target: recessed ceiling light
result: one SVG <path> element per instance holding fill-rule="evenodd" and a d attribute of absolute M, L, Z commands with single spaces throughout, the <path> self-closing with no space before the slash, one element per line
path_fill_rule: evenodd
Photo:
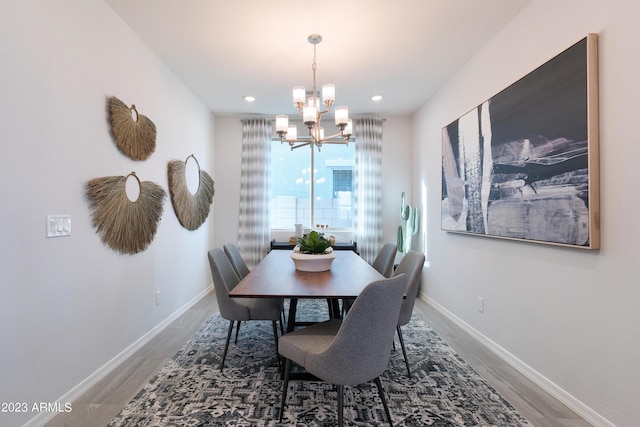
<path fill-rule="evenodd" d="M 255 101 L 255 97 L 250 95 L 246 95 L 243 97 L 245 101 L 249 102 L 253 102 Z"/>
<path fill-rule="evenodd" d="M 383 99 L 383 96 L 380 94 L 375 94 L 370 97 L 370 99 L 373 101 L 379 101 Z"/>

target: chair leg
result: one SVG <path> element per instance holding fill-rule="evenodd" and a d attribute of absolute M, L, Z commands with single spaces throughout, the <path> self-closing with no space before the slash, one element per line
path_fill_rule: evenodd
<path fill-rule="evenodd" d="M 397 331 L 399 338 L 404 358 L 408 373 L 408 377 L 411 378 L 411 374 L 405 346 L 401 329 L 400 325 L 397 325 Z"/>
<path fill-rule="evenodd" d="M 379 395 L 382 401 L 386 415 L 388 419 L 390 427 L 393 427 L 392 419 L 391 416 L 384 393 L 384 391 L 381 382 L 380 377 L 376 377 L 374 381 L 378 389 Z"/>
<path fill-rule="evenodd" d="M 237 344 L 238 336 L 240 328 L 241 321 L 237 321 L 237 324 L 235 338 L 235 344 Z"/>
<path fill-rule="evenodd" d="M 229 324 L 229 326 L 226 341 L 221 364 L 220 369 L 221 373 L 223 370 L 225 361 L 227 353 L 231 335 L 232 333 L 234 321 L 232 319 Z"/>
<path fill-rule="evenodd" d="M 278 350 L 278 340 L 277 321 L 272 321 L 272 326 L 274 337 L 276 349 L 276 354 Z"/>
<path fill-rule="evenodd" d="M 284 323 L 286 318 L 286 315 L 284 305 L 283 303 L 281 310 L 281 322 Z M 284 335 L 284 332 L 283 333 Z"/>
<path fill-rule="evenodd" d="M 341 384 L 337 386 L 338 388 L 338 425 L 339 427 L 343 427 L 344 423 L 343 413 L 344 395 L 344 385 Z"/>
<path fill-rule="evenodd" d="M 272 321 L 272 326 L 274 335 L 276 351 L 276 360 L 278 365 L 278 369 L 280 369 L 281 368 L 280 363 L 280 358 L 278 350 L 278 337 L 276 321 Z"/>
<path fill-rule="evenodd" d="M 281 423 L 283 419 L 284 410 L 286 399 L 288 388 L 289 377 L 291 362 L 289 359 L 285 359 L 285 365 L 283 377 L 283 386 L 281 402 L 279 420 Z"/>

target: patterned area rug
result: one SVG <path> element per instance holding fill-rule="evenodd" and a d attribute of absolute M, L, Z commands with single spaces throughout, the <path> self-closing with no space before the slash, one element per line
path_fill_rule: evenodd
<path fill-rule="evenodd" d="M 272 328 L 270 322 L 251 321 L 242 324 L 237 344 L 231 342 L 223 373 L 219 370 L 228 324 L 218 313 L 208 320 L 192 338 L 172 359 L 110 423 L 111 427 L 134 426 L 334 426 L 337 422 L 336 388 L 327 383 L 311 381 L 291 381 L 283 423 L 278 422 L 282 383 L 276 359 Z M 396 336 L 396 351 L 392 351 L 388 368 L 382 378 L 394 424 L 400 426 L 531 426 L 527 421 L 449 347 L 439 337 L 427 324 L 414 315 L 411 322 L 402 328 L 413 377 L 408 378 L 401 350 Z M 345 426 L 389 426 L 374 383 L 354 387 L 345 387 Z M 327 320 L 327 302 L 323 301 L 299 301 L 298 320 Z"/>

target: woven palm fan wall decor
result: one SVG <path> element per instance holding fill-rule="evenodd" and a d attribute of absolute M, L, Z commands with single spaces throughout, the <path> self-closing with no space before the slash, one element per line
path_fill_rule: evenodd
<path fill-rule="evenodd" d="M 169 162 L 168 167 L 168 178 L 170 195 L 173 207 L 180 224 L 185 228 L 189 230 L 197 230 L 208 217 L 214 194 L 214 181 L 207 172 L 201 169 L 196 157 L 192 154 L 185 161 L 175 160 Z M 198 188 L 195 194 L 191 194 L 187 186 L 186 177 L 186 165 L 190 157 L 197 163 L 199 174 L 199 183 Z"/>
<path fill-rule="evenodd" d="M 146 116 L 138 113 L 134 104 L 129 108 L 126 104 L 115 97 L 110 97 L 108 100 L 110 116 L 111 130 L 117 146 L 121 152 L 133 160 L 147 160 L 155 150 L 156 144 L 156 128 L 154 123 Z"/>
<path fill-rule="evenodd" d="M 96 232 L 104 243 L 114 250 L 127 254 L 135 254 L 146 249 L 155 236 L 163 210 L 163 205 L 166 193 L 162 187 L 150 181 L 140 181 L 134 171 L 126 176 L 111 176 L 92 179 L 86 184 L 86 192 L 92 212 L 92 223 L 96 228 Z M 131 175 L 137 180 L 139 187 L 139 195 L 137 201 L 131 201 L 126 192 L 126 182 Z"/>

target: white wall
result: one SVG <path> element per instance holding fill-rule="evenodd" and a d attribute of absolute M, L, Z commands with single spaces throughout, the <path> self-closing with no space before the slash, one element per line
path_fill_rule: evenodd
<path fill-rule="evenodd" d="M 384 242 L 397 243 L 397 227 L 404 224 L 400 216 L 400 206 L 401 194 L 404 190 L 407 202 L 414 208 L 419 200 L 419 192 L 412 184 L 413 155 L 412 148 L 412 120 L 410 116 L 392 116 L 385 119 L 383 127 L 382 169 L 382 194 L 383 236 Z M 413 249 L 421 249 L 418 244 L 414 238 Z M 398 252 L 396 256 L 398 262 L 402 255 Z"/>
<path fill-rule="evenodd" d="M 91 224 L 89 208 L 84 196 L 84 184 L 92 178 L 136 172 L 141 179 L 156 182 L 168 191 L 166 162 L 193 154 L 211 175 L 213 126 L 210 113 L 152 53 L 102 0 L 5 0 L 0 3 L 0 137 L 2 152 L 0 159 L 0 224 L 4 224 L 0 247 L 0 402 L 55 402 L 83 382 L 129 346 L 206 290 L 211 280 L 205 255 L 211 243 L 209 222 L 192 232 L 180 227 L 168 197 L 156 236 L 147 251 L 134 255 L 122 255 L 104 246 Z M 157 126 L 157 149 L 149 160 L 135 163 L 118 151 L 109 133 L 106 98 L 115 95 L 128 104 L 136 104 L 139 112 L 151 118 Z M 45 215 L 66 213 L 72 216 L 72 236 L 46 239 L 45 235 Z M 1 426 L 20 425 L 39 414 L 30 410 L 22 414 L 0 413 Z M 155 304 L 155 291 L 161 291 L 160 306 Z"/>
<path fill-rule="evenodd" d="M 227 117 L 217 116 L 215 134 L 215 158 L 216 182 L 224 183 L 217 187 L 216 197 L 224 202 L 215 204 L 213 215 L 215 228 L 214 246 L 220 246 L 228 242 L 237 242 L 242 134 L 242 125 L 239 117 Z M 400 193 L 405 190 L 409 201 L 412 197 L 411 180 L 411 157 L 411 116 L 394 116 L 386 118 L 383 126 L 382 175 L 383 185 L 382 192 L 384 227 L 383 236 L 385 242 L 396 242 L 397 226 L 402 223 L 399 215 Z"/>
<path fill-rule="evenodd" d="M 425 195 L 421 202 L 427 209 L 426 245 L 428 261 L 423 290 L 429 298 L 494 345 L 537 380 L 581 412 L 597 425 L 639 426 L 640 372 L 636 366 L 640 356 L 640 311 L 637 306 L 640 296 L 640 264 L 637 259 L 640 228 L 635 224 L 640 202 L 634 191 L 640 151 L 637 135 L 637 101 L 640 97 L 639 69 L 640 3 L 630 0 L 612 2 L 593 0 L 533 0 L 531 4 L 456 74 L 414 117 L 414 151 L 419 159 L 414 185 L 425 185 Z M 600 87 L 601 251 L 590 251 L 453 234 L 440 231 L 441 128 L 501 90 L 591 32 L 599 33 Z M 484 315 L 475 310 L 476 296 L 485 297 Z"/>

